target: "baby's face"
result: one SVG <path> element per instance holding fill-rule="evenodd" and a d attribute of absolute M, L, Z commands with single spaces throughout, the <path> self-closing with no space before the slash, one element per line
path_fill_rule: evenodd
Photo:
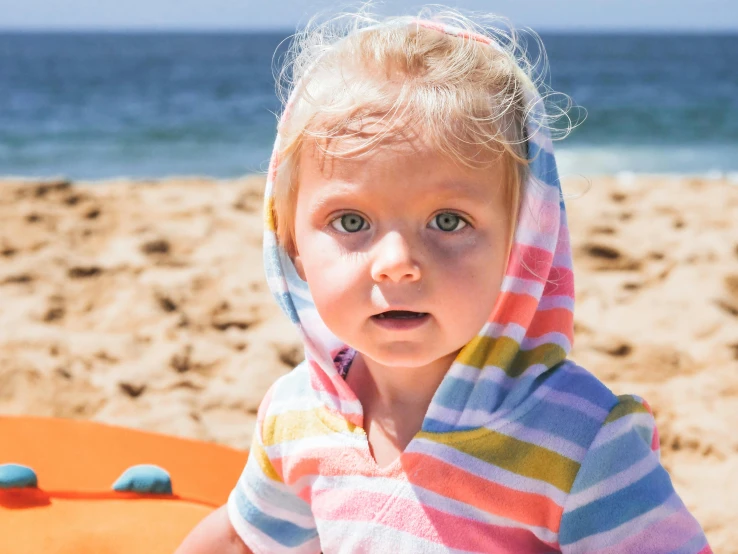
<path fill-rule="evenodd" d="M 348 159 L 324 158 L 312 144 L 307 144 L 299 161 L 299 189 L 296 202 L 295 231 L 297 251 L 295 266 L 307 282 L 319 314 L 330 330 L 348 345 L 385 367 L 421 367 L 449 357 L 449 363 L 460 349 L 478 333 L 491 314 L 504 276 L 507 252 L 509 215 L 503 188 L 504 170 L 500 163 L 484 169 L 468 169 L 449 160 L 416 137 L 376 148 L 365 157 Z M 389 310 L 403 310 L 425 315 L 409 319 L 376 316 Z"/>

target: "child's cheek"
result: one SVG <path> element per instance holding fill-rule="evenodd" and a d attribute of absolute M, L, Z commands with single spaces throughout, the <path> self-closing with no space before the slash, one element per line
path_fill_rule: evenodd
<path fill-rule="evenodd" d="M 302 261 L 310 290 L 318 311 L 322 314 L 333 306 L 342 306 L 347 309 L 350 304 L 355 303 L 362 293 L 365 269 L 365 256 L 359 252 L 349 252 L 342 248 L 333 240 L 318 239 L 302 256 Z"/>

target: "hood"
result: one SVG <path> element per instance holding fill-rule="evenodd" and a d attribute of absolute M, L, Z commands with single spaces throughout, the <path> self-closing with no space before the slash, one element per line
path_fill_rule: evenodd
<path fill-rule="evenodd" d="M 475 337 L 461 349 L 434 396 L 423 423 L 423 431 L 440 432 L 477 428 L 520 407 L 528 399 L 550 371 L 566 358 L 573 342 L 573 317 L 574 289 L 571 251 L 565 210 L 550 136 L 547 129 L 533 122 L 526 126 L 527 144 L 530 172 L 521 192 L 520 209 L 506 272 L 498 298 L 488 320 Z M 264 264 L 269 287 L 283 311 L 296 326 L 303 341 L 312 390 L 324 406 L 355 424 L 363 427 L 362 406 L 339 372 L 334 361 L 337 354 L 348 347 L 326 327 L 318 314 L 306 282 L 299 277 L 291 260 L 277 241 L 272 210 L 272 191 L 278 165 L 279 136 L 277 136 L 266 184 L 265 197 Z M 457 35 L 461 34 L 494 46 L 487 38 L 422 20 L 421 25 Z M 533 121 L 543 121 L 543 103 L 538 93 L 530 93 L 526 101 L 538 111 Z"/>

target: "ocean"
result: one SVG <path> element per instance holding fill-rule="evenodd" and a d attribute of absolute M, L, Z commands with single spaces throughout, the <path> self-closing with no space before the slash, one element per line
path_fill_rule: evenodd
<path fill-rule="evenodd" d="M 227 178 L 266 170 L 280 105 L 275 93 L 273 55 L 289 33 L 5 33 L 0 33 L 0 174 L 28 177 L 64 176 L 71 179 L 148 178 L 176 175 L 198 175 Z M 576 105 L 586 109 L 587 117 L 569 136 L 555 144 L 562 176 L 626 173 L 734 174 L 738 169 L 738 34 L 723 35 L 623 34 L 541 34 L 548 55 L 551 87 L 572 97 Z M 581 119 L 581 109 L 571 113 Z"/>

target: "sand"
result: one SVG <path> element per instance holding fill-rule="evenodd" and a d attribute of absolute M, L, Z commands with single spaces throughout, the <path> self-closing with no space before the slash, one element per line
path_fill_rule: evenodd
<path fill-rule="evenodd" d="M 261 256 L 261 176 L 231 181 L 175 178 L 153 182 L 109 181 L 98 183 L 0 181 L 0 412 L 89 419 L 222 443 L 243 449 L 249 445 L 258 403 L 271 382 L 302 360 L 302 349 L 295 330 L 278 308 L 265 284 Z M 655 411 L 664 462 L 680 495 L 704 527 L 715 552 L 738 553 L 738 424 L 738 186 L 724 179 L 625 176 L 566 181 L 567 200 L 577 281 L 573 359 L 599 376 L 617 393 L 634 393 L 645 397 Z"/>

